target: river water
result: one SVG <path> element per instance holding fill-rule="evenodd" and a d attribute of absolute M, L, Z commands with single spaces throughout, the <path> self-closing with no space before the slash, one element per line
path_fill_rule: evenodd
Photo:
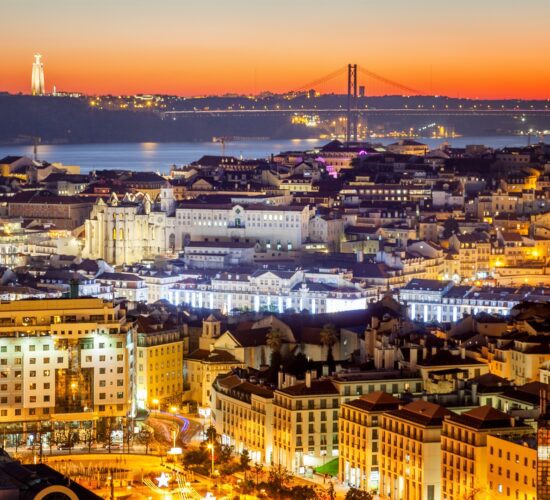
<path fill-rule="evenodd" d="M 185 143 L 124 143 L 102 144 L 48 145 L 39 145 L 37 158 L 51 162 L 58 162 L 68 165 L 80 165 L 82 173 L 104 169 L 124 169 L 136 171 L 154 171 L 168 174 L 171 165 L 183 165 L 199 159 L 202 155 L 222 155 L 220 143 L 204 142 Z M 290 139 L 288 140 L 257 140 L 229 142 L 225 148 L 225 154 L 245 158 L 267 158 L 273 153 L 290 150 L 306 150 L 321 146 L 329 141 L 316 139 Z M 496 148 L 507 146 L 526 146 L 527 136 L 488 136 L 486 137 L 462 137 L 447 140 L 452 146 L 461 147 L 471 144 L 482 144 Z M 20 155 L 33 156 L 33 146 L 0 146 L 0 159 L 8 155 Z M 441 139 L 422 138 L 418 141 L 428 144 L 429 148 L 436 148 L 446 140 Z M 397 141 L 393 138 L 376 138 L 372 142 L 387 144 Z"/>

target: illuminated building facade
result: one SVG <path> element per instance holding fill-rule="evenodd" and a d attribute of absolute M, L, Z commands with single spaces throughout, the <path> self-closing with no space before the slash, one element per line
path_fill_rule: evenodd
<path fill-rule="evenodd" d="M 133 365 L 132 375 L 132 383 L 133 395 L 138 409 L 153 408 L 167 403 L 181 401 L 183 390 L 183 361 L 184 345 L 183 332 L 178 328 L 154 330 L 147 328 L 140 328 L 138 319 L 138 325 L 133 335 L 133 344 L 135 356 L 131 361 Z"/>
<path fill-rule="evenodd" d="M 465 498 L 474 498 L 476 494 L 484 495 L 489 489 L 488 471 L 489 473 L 488 458 L 490 450 L 487 445 L 488 434 L 501 435 L 516 435 L 525 434 L 530 428 L 520 424 L 516 424 L 515 420 L 504 413 L 487 405 L 473 409 L 459 415 L 453 414 L 444 420 L 441 445 L 442 453 L 442 489 L 443 497 L 447 500 L 461 500 Z M 506 473 L 510 479 L 511 471 Z M 502 471 L 501 464 L 497 468 Z"/>
<path fill-rule="evenodd" d="M 94 424 L 107 417 L 124 417 L 129 409 L 128 372 L 126 349 L 125 314 L 119 307 L 101 299 L 91 298 L 66 299 L 24 300 L 0 304 L 0 425 L 6 432 L 23 433 L 41 426 Z"/>
<path fill-rule="evenodd" d="M 252 461 L 256 463 L 265 464 L 271 463 L 273 448 L 273 390 L 268 387 L 252 382 L 234 374 L 218 377 L 212 386 L 211 408 L 213 422 L 217 431 L 221 436 L 222 443 L 234 447 L 236 452 L 241 453 L 246 448 Z"/>
<path fill-rule="evenodd" d="M 381 415 L 386 411 L 398 409 L 401 400 L 381 391 L 377 391 L 368 394 L 360 398 L 343 404 L 340 411 L 340 417 L 338 421 L 339 433 L 339 480 L 346 485 L 368 491 L 377 491 L 379 486 L 380 470 L 379 472 L 380 421 Z"/>
<path fill-rule="evenodd" d="M 538 420 L 537 428 L 537 500 L 550 500 L 550 405 L 548 395 L 548 390 L 541 392 L 541 414 Z"/>
<path fill-rule="evenodd" d="M 452 413 L 442 406 L 422 400 L 418 400 L 382 415 L 380 422 L 380 487 L 379 494 L 381 499 L 392 500 L 436 500 L 441 498 L 441 432 L 444 418 Z"/>
<path fill-rule="evenodd" d="M 550 498 L 547 496 L 543 496 L 541 487 L 541 493 L 537 498 L 537 458 L 536 435 L 532 433 L 527 435 L 502 435 L 498 436 L 489 434 L 487 438 L 487 463 L 488 497 L 494 500 L 516 499 L 521 500 L 532 500 Z"/>
<path fill-rule="evenodd" d="M 306 309 L 312 313 L 337 312 L 360 309 L 364 309 L 376 293 L 376 289 L 363 289 L 344 278 L 342 274 L 311 273 L 301 270 L 286 270 L 260 269 L 254 273 L 222 272 L 210 278 L 187 279 L 173 286 L 169 292 L 169 301 L 176 305 L 185 304 L 195 307 L 221 310 L 231 312 L 235 310 L 248 311 L 269 311 L 282 313 L 289 310 L 302 311 Z"/>

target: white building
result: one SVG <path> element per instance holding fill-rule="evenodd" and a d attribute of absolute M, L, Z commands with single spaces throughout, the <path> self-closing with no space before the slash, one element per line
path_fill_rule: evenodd
<path fill-rule="evenodd" d="M 176 230 L 173 214 L 175 203 L 173 196 L 173 190 L 169 188 L 162 188 L 160 194 L 160 204 L 155 209 L 148 195 L 132 195 L 127 193 L 121 202 L 114 192 L 106 204 L 100 197 L 92 210 L 91 216 L 85 223 L 85 244 L 82 257 L 94 259 L 103 259 L 110 264 L 118 265 L 134 263 L 146 258 L 174 251 L 176 242 L 175 234 Z"/>
<path fill-rule="evenodd" d="M 409 317 L 414 320 L 428 322 L 458 322 L 465 314 L 472 315 L 481 313 L 496 314 L 507 316 L 513 307 L 523 301 L 547 302 L 550 291 L 549 287 L 533 287 L 529 286 L 511 287 L 494 287 L 456 286 L 453 281 L 446 281 L 413 279 L 404 287 L 399 290 L 399 301 L 407 305 Z"/>
<path fill-rule="evenodd" d="M 277 270 L 261 269 L 251 274 L 232 272 L 217 273 L 213 278 L 188 278 L 170 288 L 169 301 L 175 305 L 186 304 L 192 307 L 223 310 L 229 312 L 236 310 L 245 311 L 270 311 L 282 313 L 290 310 L 301 311 L 306 310 L 312 313 L 337 312 L 367 308 L 368 303 L 375 293 L 375 289 L 363 289 L 348 281 L 340 274 L 309 273 L 302 270 Z"/>
<path fill-rule="evenodd" d="M 308 206 L 257 204 L 247 205 L 243 203 L 217 204 L 219 205 L 188 202 L 180 204 L 176 210 L 176 230 L 178 247 L 184 247 L 188 241 L 236 241 L 252 243 L 259 242 L 265 249 L 284 250 L 299 249 L 308 237 L 309 229 L 310 210 Z"/>

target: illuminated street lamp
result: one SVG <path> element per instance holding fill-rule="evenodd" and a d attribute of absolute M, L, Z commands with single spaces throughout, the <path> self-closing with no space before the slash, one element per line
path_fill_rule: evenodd
<path fill-rule="evenodd" d="M 214 476 L 214 447 L 215 449 L 213 442 L 207 444 L 207 448 L 211 451 L 211 478 L 215 477 Z"/>
<path fill-rule="evenodd" d="M 160 401 L 157 399 L 153 399 L 152 401 L 153 405 L 157 406 L 157 411 L 160 412 Z"/>

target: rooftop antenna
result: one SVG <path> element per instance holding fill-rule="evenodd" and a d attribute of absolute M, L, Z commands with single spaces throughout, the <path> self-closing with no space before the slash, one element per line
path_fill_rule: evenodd
<path fill-rule="evenodd" d="M 41 139 L 40 137 L 35 137 L 37 136 L 33 137 L 33 157 L 34 161 L 38 161 L 38 144 L 40 143 Z"/>

